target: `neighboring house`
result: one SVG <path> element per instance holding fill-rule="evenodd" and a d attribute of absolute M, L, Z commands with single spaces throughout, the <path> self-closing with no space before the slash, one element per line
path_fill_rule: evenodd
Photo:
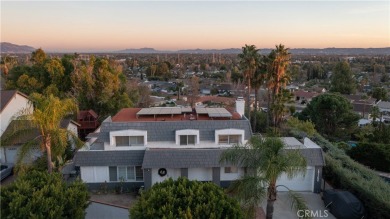
<path fill-rule="evenodd" d="M 31 113 L 33 109 L 33 108 L 29 102 L 28 96 L 18 91 L 14 90 L 7 90 L 3 91 L 0 91 L 1 98 L 0 100 L 1 104 L 0 105 L 1 110 L 0 112 L 1 124 L 0 137 L 16 115 L 18 113 L 22 111 L 22 110 L 26 110 Z"/>
<path fill-rule="evenodd" d="M 381 112 L 383 122 L 388 123 L 390 123 L 390 102 L 386 101 L 379 101 L 377 104 L 378 107 L 380 112 Z"/>
<path fill-rule="evenodd" d="M 147 188 L 170 177 L 176 179 L 182 175 L 192 180 L 211 181 L 221 186 L 225 187 L 244 174 L 246 168 L 233 166 L 226 163 L 219 163 L 220 156 L 225 149 L 237 143 L 245 144 L 252 136 L 252 132 L 249 121 L 243 116 L 245 101 L 237 99 L 235 111 L 224 108 L 180 108 L 176 107 L 166 108 L 129 108 L 123 109 L 112 118 L 108 118 L 101 124 L 100 131 L 89 135 L 91 139 L 85 147 L 77 152 L 74 158 L 75 165 L 80 168 L 81 179 L 89 185 L 90 189 L 99 189 L 105 182 L 108 187 L 123 186 L 135 188 L 141 186 Z M 304 145 L 294 138 L 285 138 L 287 149 L 300 147 L 303 156 L 307 158 L 308 167 L 305 176 L 288 179 L 282 176 L 277 184 L 288 184 L 290 188 L 300 191 L 310 191 L 319 192 L 322 179 L 322 167 L 324 163 L 321 149 L 313 143 L 306 140 Z"/>
<path fill-rule="evenodd" d="M 26 111 L 28 113 L 32 112 L 33 108 L 29 101 L 28 96 L 18 91 L 14 90 L 0 90 L 0 116 L 1 124 L 0 137 L 1 137 L 14 118 L 22 111 Z M 5 163 L 5 157 L 7 149 L 1 146 L 0 151 L 0 161 Z"/>
<path fill-rule="evenodd" d="M 79 112 L 77 116 L 77 122 L 80 126 L 78 127 L 78 131 L 80 139 L 85 140 L 86 136 L 90 133 L 95 131 L 99 126 L 100 124 L 98 120 L 98 115 L 92 110 L 86 110 L 82 111 L 79 111 Z"/>
<path fill-rule="evenodd" d="M 318 93 L 310 92 L 302 90 L 298 90 L 294 92 L 293 91 L 294 98 L 297 103 L 302 104 L 307 104 L 315 97 L 319 95 Z"/>
<path fill-rule="evenodd" d="M 12 140 L 9 145 L 3 146 L 3 155 L 1 158 L 1 162 L 8 163 L 16 163 L 17 157 L 18 154 L 22 145 L 40 136 L 40 131 L 36 128 L 13 139 Z M 4 132 L 4 136 L 12 134 L 17 129 L 20 127 L 27 126 L 30 121 L 22 120 L 12 120 L 12 121 Z M 70 119 L 65 119 L 60 122 L 60 127 L 66 129 L 71 132 L 76 136 L 78 135 L 77 130 L 78 124 Z M 30 162 L 34 160 L 42 155 L 39 145 L 36 145 L 27 155 L 25 159 L 26 162 Z M 74 142 L 72 146 L 73 150 L 75 147 Z M 73 139 L 69 135 L 69 140 Z"/>
<path fill-rule="evenodd" d="M 349 100 L 353 107 L 353 111 L 359 114 L 362 118 L 366 119 L 370 119 L 371 111 L 372 111 L 372 107 L 375 106 L 375 99 L 370 97 L 371 98 L 364 98 L 362 95 L 356 94 L 352 95 L 342 95 L 345 97 Z"/>
<path fill-rule="evenodd" d="M 353 103 L 352 101 L 353 111 L 359 114 L 362 118 L 366 119 L 370 119 L 372 110 L 372 108 L 374 105 L 374 103 L 371 103 L 363 101 L 354 101 Z"/>
<path fill-rule="evenodd" d="M 75 136 L 78 137 L 78 129 L 81 125 L 71 119 L 63 119 L 60 124 L 60 127 L 64 129 L 66 129 L 70 132 Z M 68 137 L 69 141 L 73 141 L 73 137 L 71 136 Z M 72 149 L 75 149 L 75 144 L 76 143 L 72 142 Z"/>

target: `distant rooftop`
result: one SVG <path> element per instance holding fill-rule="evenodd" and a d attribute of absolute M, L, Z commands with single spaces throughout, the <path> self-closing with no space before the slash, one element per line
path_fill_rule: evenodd
<path fill-rule="evenodd" d="M 113 122 L 128 122 L 135 121 L 133 122 L 146 121 L 162 121 L 199 120 L 238 120 L 242 119 L 240 115 L 231 108 L 194 108 L 194 109 L 187 107 L 157 107 L 153 108 L 125 108 L 118 112 L 112 119 Z"/>

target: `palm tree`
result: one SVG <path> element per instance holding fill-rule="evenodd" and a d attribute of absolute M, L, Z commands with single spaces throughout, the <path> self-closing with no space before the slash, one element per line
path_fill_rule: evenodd
<path fill-rule="evenodd" d="M 282 87 L 286 85 L 290 80 L 290 78 L 286 72 L 288 65 L 290 61 L 291 54 L 288 52 L 289 48 L 285 48 L 283 44 L 278 44 L 275 49 L 271 51 L 270 55 L 268 57 L 268 69 L 267 82 L 268 94 L 268 108 L 273 107 L 276 97 L 280 92 Z"/>
<path fill-rule="evenodd" d="M 306 170 L 306 162 L 305 158 L 301 156 L 298 150 L 294 149 L 284 149 L 284 143 L 278 138 L 267 138 L 253 137 L 244 145 L 236 145 L 223 152 L 220 162 L 243 167 L 245 168 L 246 174 L 234 182 L 229 189 L 237 198 L 243 206 L 249 217 L 253 218 L 257 208 L 260 204 L 263 198 L 267 195 L 266 219 L 272 219 L 274 208 L 274 203 L 277 198 L 277 186 L 286 186 L 276 184 L 277 180 L 284 172 L 290 179 L 300 174 L 304 174 Z M 290 191 L 289 194 L 295 208 L 301 210 L 308 209 L 300 196 Z"/>
<path fill-rule="evenodd" d="M 248 120 L 251 121 L 250 116 L 250 98 L 251 84 L 251 80 L 256 70 L 257 66 L 259 62 L 259 57 L 258 50 L 255 45 L 245 45 L 245 47 L 242 47 L 242 51 L 243 52 L 238 55 L 239 61 L 240 66 L 243 71 L 243 75 L 245 80 L 246 80 L 248 91 L 247 96 L 247 100 Z"/>
<path fill-rule="evenodd" d="M 253 125 L 252 129 L 255 133 L 257 129 L 257 119 L 258 104 L 259 100 L 258 99 L 258 95 L 260 87 L 262 86 L 266 77 L 266 65 L 264 61 L 263 63 L 264 58 L 263 56 L 259 56 L 259 60 L 258 65 L 255 72 L 253 76 L 252 82 L 252 86 L 254 89 L 255 93 L 255 97 L 254 114 Z"/>
<path fill-rule="evenodd" d="M 65 118 L 71 115 L 75 112 L 77 112 L 77 104 L 71 99 L 65 99 L 61 100 L 53 95 L 45 96 L 35 93 L 30 96 L 30 98 L 34 106 L 34 111 L 28 114 L 26 109 L 20 112 L 18 111 L 16 120 L 20 121 L 19 126 L 15 128 L 12 132 L 8 134 L 1 139 L 3 145 L 8 145 L 15 139 L 33 132 L 38 134 L 21 146 L 17 160 L 17 165 L 21 164 L 26 156 L 36 145 L 40 145 L 41 151 L 46 152 L 47 158 L 47 167 L 50 174 L 53 170 L 53 164 L 52 159 L 62 155 L 64 152 L 68 142 L 68 137 L 72 135 L 72 139 L 76 144 L 77 146 L 81 146 L 81 142 L 75 135 L 64 128 L 60 128 L 60 122 Z"/>

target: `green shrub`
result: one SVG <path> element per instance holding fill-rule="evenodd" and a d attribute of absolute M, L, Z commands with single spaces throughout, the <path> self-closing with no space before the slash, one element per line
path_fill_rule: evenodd
<path fill-rule="evenodd" d="M 22 218 L 39 218 L 52 219 L 71 218 L 80 219 L 85 217 L 85 210 L 88 206 L 89 194 L 85 185 L 80 181 L 76 181 L 68 185 L 62 180 L 62 174 L 56 173 L 48 174 L 46 171 L 42 172 L 34 170 L 28 173 L 20 175 L 18 179 L 13 183 L 7 186 L 2 187 L 1 196 L 1 218 L 7 219 Z"/>
<path fill-rule="evenodd" d="M 237 201 L 232 198 L 227 196 L 222 189 L 213 183 L 210 182 L 206 183 L 195 181 L 191 181 L 183 177 L 175 181 L 170 178 L 161 183 L 157 183 L 153 187 L 146 191 L 142 192 L 140 198 L 130 210 L 131 218 L 139 219 L 160 218 L 172 219 L 181 218 L 190 219 L 188 218 L 207 219 L 232 218 L 244 218 L 240 207 Z"/>
<path fill-rule="evenodd" d="M 355 147 L 351 148 L 348 152 L 348 155 L 353 159 L 357 161 L 374 169 L 387 172 L 390 172 L 390 144 L 379 144 L 371 143 L 363 142 L 365 143 L 360 143 Z"/>
<path fill-rule="evenodd" d="M 387 218 L 390 214 L 390 184 L 387 183 L 373 171 L 365 166 L 353 160 L 340 149 L 321 136 L 317 134 L 312 140 L 322 147 L 325 152 L 325 159 L 326 165 L 324 169 L 324 176 L 335 188 L 348 190 L 354 194 L 360 200 L 361 200 L 366 208 L 369 218 Z"/>

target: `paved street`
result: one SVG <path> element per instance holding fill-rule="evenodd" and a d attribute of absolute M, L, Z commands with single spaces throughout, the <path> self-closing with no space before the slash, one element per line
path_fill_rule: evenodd
<path fill-rule="evenodd" d="M 119 219 L 129 219 L 129 213 L 128 209 L 120 208 L 108 205 L 101 204 L 99 203 L 91 202 L 86 211 L 86 219 L 114 219 L 112 218 Z"/>

